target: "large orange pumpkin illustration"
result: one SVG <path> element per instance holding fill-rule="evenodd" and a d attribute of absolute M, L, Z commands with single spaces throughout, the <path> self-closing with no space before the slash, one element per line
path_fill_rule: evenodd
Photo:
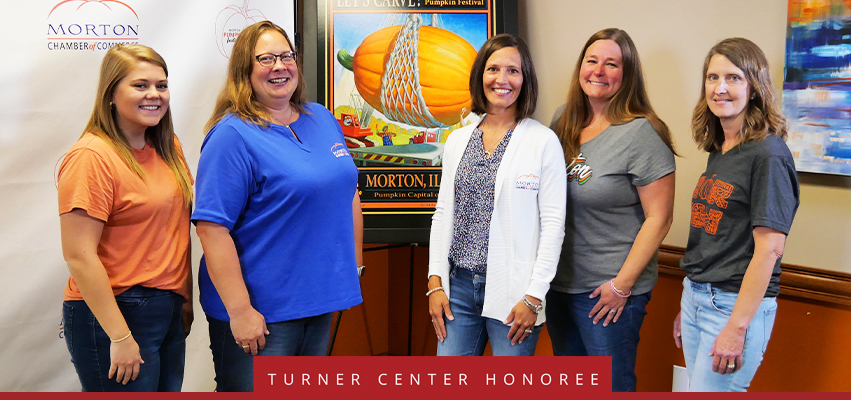
<path fill-rule="evenodd" d="M 468 87 L 470 71 L 477 51 L 463 38 L 450 31 L 430 26 L 422 26 L 422 18 L 414 13 L 404 25 L 392 26 L 378 30 L 365 38 L 352 57 L 345 49 L 340 51 L 337 58 L 344 67 L 353 71 L 356 88 L 366 102 L 392 120 L 412 125 L 430 128 L 445 127 L 459 123 L 470 112 L 471 100 Z"/>

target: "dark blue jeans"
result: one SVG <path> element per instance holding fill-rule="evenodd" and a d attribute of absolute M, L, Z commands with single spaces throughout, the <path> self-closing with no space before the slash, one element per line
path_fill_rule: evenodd
<path fill-rule="evenodd" d="M 599 301 L 599 297 L 590 300 L 591 292 L 579 294 L 567 294 L 550 290 L 547 295 L 546 315 L 548 330 L 552 341 L 554 356 L 612 356 L 612 390 L 616 392 L 636 392 L 636 382 L 635 367 L 641 327 L 646 313 L 646 306 L 651 297 L 651 293 L 630 296 L 617 323 L 611 323 L 605 328 L 602 321 L 595 326 L 588 316 L 595 304 Z"/>
<path fill-rule="evenodd" d="M 63 305 L 63 321 L 67 346 L 84 391 L 126 392 L 180 392 L 183 382 L 185 358 L 185 334 L 182 321 L 182 306 L 185 299 L 174 292 L 135 286 L 115 297 L 117 304 L 140 349 L 140 354 L 145 363 L 140 365 L 140 371 L 137 378 L 124 385 L 108 378 L 110 366 L 110 339 L 84 301 L 65 301 Z"/>
<path fill-rule="evenodd" d="M 283 322 L 266 324 L 270 334 L 266 336 L 265 349 L 258 351 L 258 356 L 325 356 L 328 347 L 333 313 L 327 313 L 322 315 Z M 253 356 L 236 343 L 231 330 L 230 323 L 207 316 L 217 387 L 217 392 L 253 392 Z"/>

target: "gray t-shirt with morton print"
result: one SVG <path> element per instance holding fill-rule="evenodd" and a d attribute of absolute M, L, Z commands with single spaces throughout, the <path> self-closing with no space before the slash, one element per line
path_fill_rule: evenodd
<path fill-rule="evenodd" d="M 636 187 L 647 185 L 676 170 L 674 155 L 645 118 L 639 118 L 621 125 L 611 125 L 596 137 L 580 146 L 580 157 L 568 164 L 567 210 L 564 242 L 556 276 L 550 288 L 559 292 L 574 294 L 589 292 L 615 277 L 620 270 L 630 251 L 645 218 Z M 658 254 L 654 256 L 632 288 L 633 294 L 642 294 L 651 291 L 658 278 Z"/>

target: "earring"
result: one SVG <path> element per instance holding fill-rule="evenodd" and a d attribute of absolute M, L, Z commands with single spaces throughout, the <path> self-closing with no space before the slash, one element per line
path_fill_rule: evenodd
<path fill-rule="evenodd" d="M 751 100 L 755 99 L 756 95 L 755 91 L 754 94 L 753 92 L 750 98 Z"/>
<path fill-rule="evenodd" d="M 114 104 L 111 100 L 109 103 L 110 108 L 114 108 Z"/>

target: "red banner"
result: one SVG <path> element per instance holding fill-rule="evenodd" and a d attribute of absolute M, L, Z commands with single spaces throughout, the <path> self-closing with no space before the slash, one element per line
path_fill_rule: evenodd
<path fill-rule="evenodd" d="M 306 396 L 313 398 L 345 398 L 365 396 L 399 396 L 405 400 L 424 399 L 433 400 L 436 396 L 442 399 L 457 398 L 474 399 L 483 397 L 498 398 L 528 398 L 533 392 L 536 397 L 549 394 L 554 396 L 611 394 L 611 357 L 256 357 L 254 361 L 254 385 L 255 397 Z"/>

